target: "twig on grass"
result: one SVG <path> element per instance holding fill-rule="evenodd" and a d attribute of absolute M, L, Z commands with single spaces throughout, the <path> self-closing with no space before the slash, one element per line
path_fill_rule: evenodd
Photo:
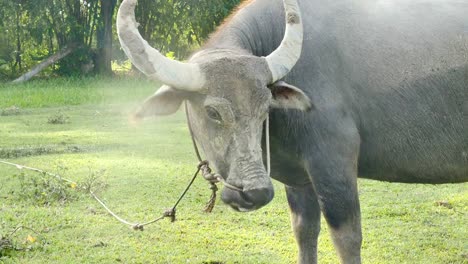
<path fill-rule="evenodd" d="M 18 231 L 22 229 L 27 229 L 39 235 L 41 233 L 39 232 L 38 232 L 32 228 L 26 226 L 22 226 L 22 225 L 17 227 L 6 237 L 10 237 L 12 236 Z"/>
<path fill-rule="evenodd" d="M 0 256 L 7 254 L 7 251 L 10 250 L 19 251 L 32 249 L 29 247 L 24 248 L 18 247 L 16 246 L 12 239 L 15 234 L 16 233 L 20 230 L 25 229 L 29 230 L 33 232 L 40 237 L 41 233 L 37 231 L 32 228 L 26 226 L 20 225 L 15 228 L 10 234 L 4 236 L 0 235 Z M 30 242 L 33 243 L 36 239 L 31 237 L 31 238 Z M 29 239 L 30 235 L 29 237 L 28 235 L 28 241 Z"/>

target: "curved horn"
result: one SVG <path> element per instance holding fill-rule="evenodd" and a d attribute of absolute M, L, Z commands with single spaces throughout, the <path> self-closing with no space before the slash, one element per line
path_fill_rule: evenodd
<path fill-rule="evenodd" d="M 117 27 L 119 39 L 122 47 L 125 53 L 136 67 L 148 76 L 180 90 L 196 91 L 201 89 L 205 82 L 203 75 L 198 64 L 190 63 L 184 63 L 166 58 L 158 50 L 153 48 L 143 39 L 138 30 L 138 25 L 136 21 L 134 11 L 137 1 L 135 0 L 124 0 L 119 9 L 117 17 Z"/>
<path fill-rule="evenodd" d="M 285 35 L 279 47 L 265 58 L 272 73 L 272 83 L 282 78 L 293 68 L 300 56 L 302 48 L 303 36 L 303 26 L 298 4 L 296 0 L 283 0 L 284 4 L 286 23 Z"/>

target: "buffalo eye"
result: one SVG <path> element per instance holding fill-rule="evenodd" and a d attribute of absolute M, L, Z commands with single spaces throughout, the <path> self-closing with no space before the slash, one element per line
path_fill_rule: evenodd
<path fill-rule="evenodd" d="M 207 114 L 209 118 L 217 122 L 221 122 L 222 120 L 221 116 L 217 110 L 212 107 L 208 106 L 207 105 L 206 110 Z"/>

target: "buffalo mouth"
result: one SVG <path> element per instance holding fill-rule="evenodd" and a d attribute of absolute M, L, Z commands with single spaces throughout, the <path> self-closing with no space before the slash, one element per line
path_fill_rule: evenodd
<path fill-rule="evenodd" d="M 273 198 L 274 192 L 273 188 L 265 188 L 251 189 L 243 191 L 240 191 L 228 188 L 224 188 L 221 197 L 222 201 L 227 204 L 231 206 L 234 210 L 242 212 L 246 212 L 255 210 L 260 208 L 264 206 L 270 202 Z"/>

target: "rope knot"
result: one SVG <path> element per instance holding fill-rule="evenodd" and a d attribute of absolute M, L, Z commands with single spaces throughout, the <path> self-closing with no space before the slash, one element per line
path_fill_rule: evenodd
<path fill-rule="evenodd" d="M 176 212 L 175 208 L 170 208 L 172 209 L 168 209 L 163 213 L 163 217 L 169 217 L 171 220 L 171 222 L 175 222 L 176 218 Z"/>
<path fill-rule="evenodd" d="M 204 160 L 200 162 L 197 167 L 199 167 L 197 168 L 201 170 L 204 168 L 202 167 L 207 167 L 209 170 L 209 162 L 206 160 Z"/>
<path fill-rule="evenodd" d="M 216 175 L 214 172 L 213 174 L 211 169 L 209 166 L 209 162 L 207 160 L 201 161 L 197 168 L 202 172 L 202 176 L 203 176 L 205 180 L 209 181 L 211 183 L 215 183 L 219 182 L 217 173 Z"/>
<path fill-rule="evenodd" d="M 132 226 L 132 229 L 136 231 L 136 230 L 143 231 L 144 231 L 144 225 L 142 225 L 138 223 L 136 223 L 136 224 Z"/>
<path fill-rule="evenodd" d="M 206 205 L 204 209 L 205 212 L 210 213 L 211 213 L 214 207 L 216 200 L 216 193 L 218 190 L 218 188 L 215 183 L 211 182 L 210 183 L 210 188 L 212 191 L 212 193 L 210 199 Z"/>

